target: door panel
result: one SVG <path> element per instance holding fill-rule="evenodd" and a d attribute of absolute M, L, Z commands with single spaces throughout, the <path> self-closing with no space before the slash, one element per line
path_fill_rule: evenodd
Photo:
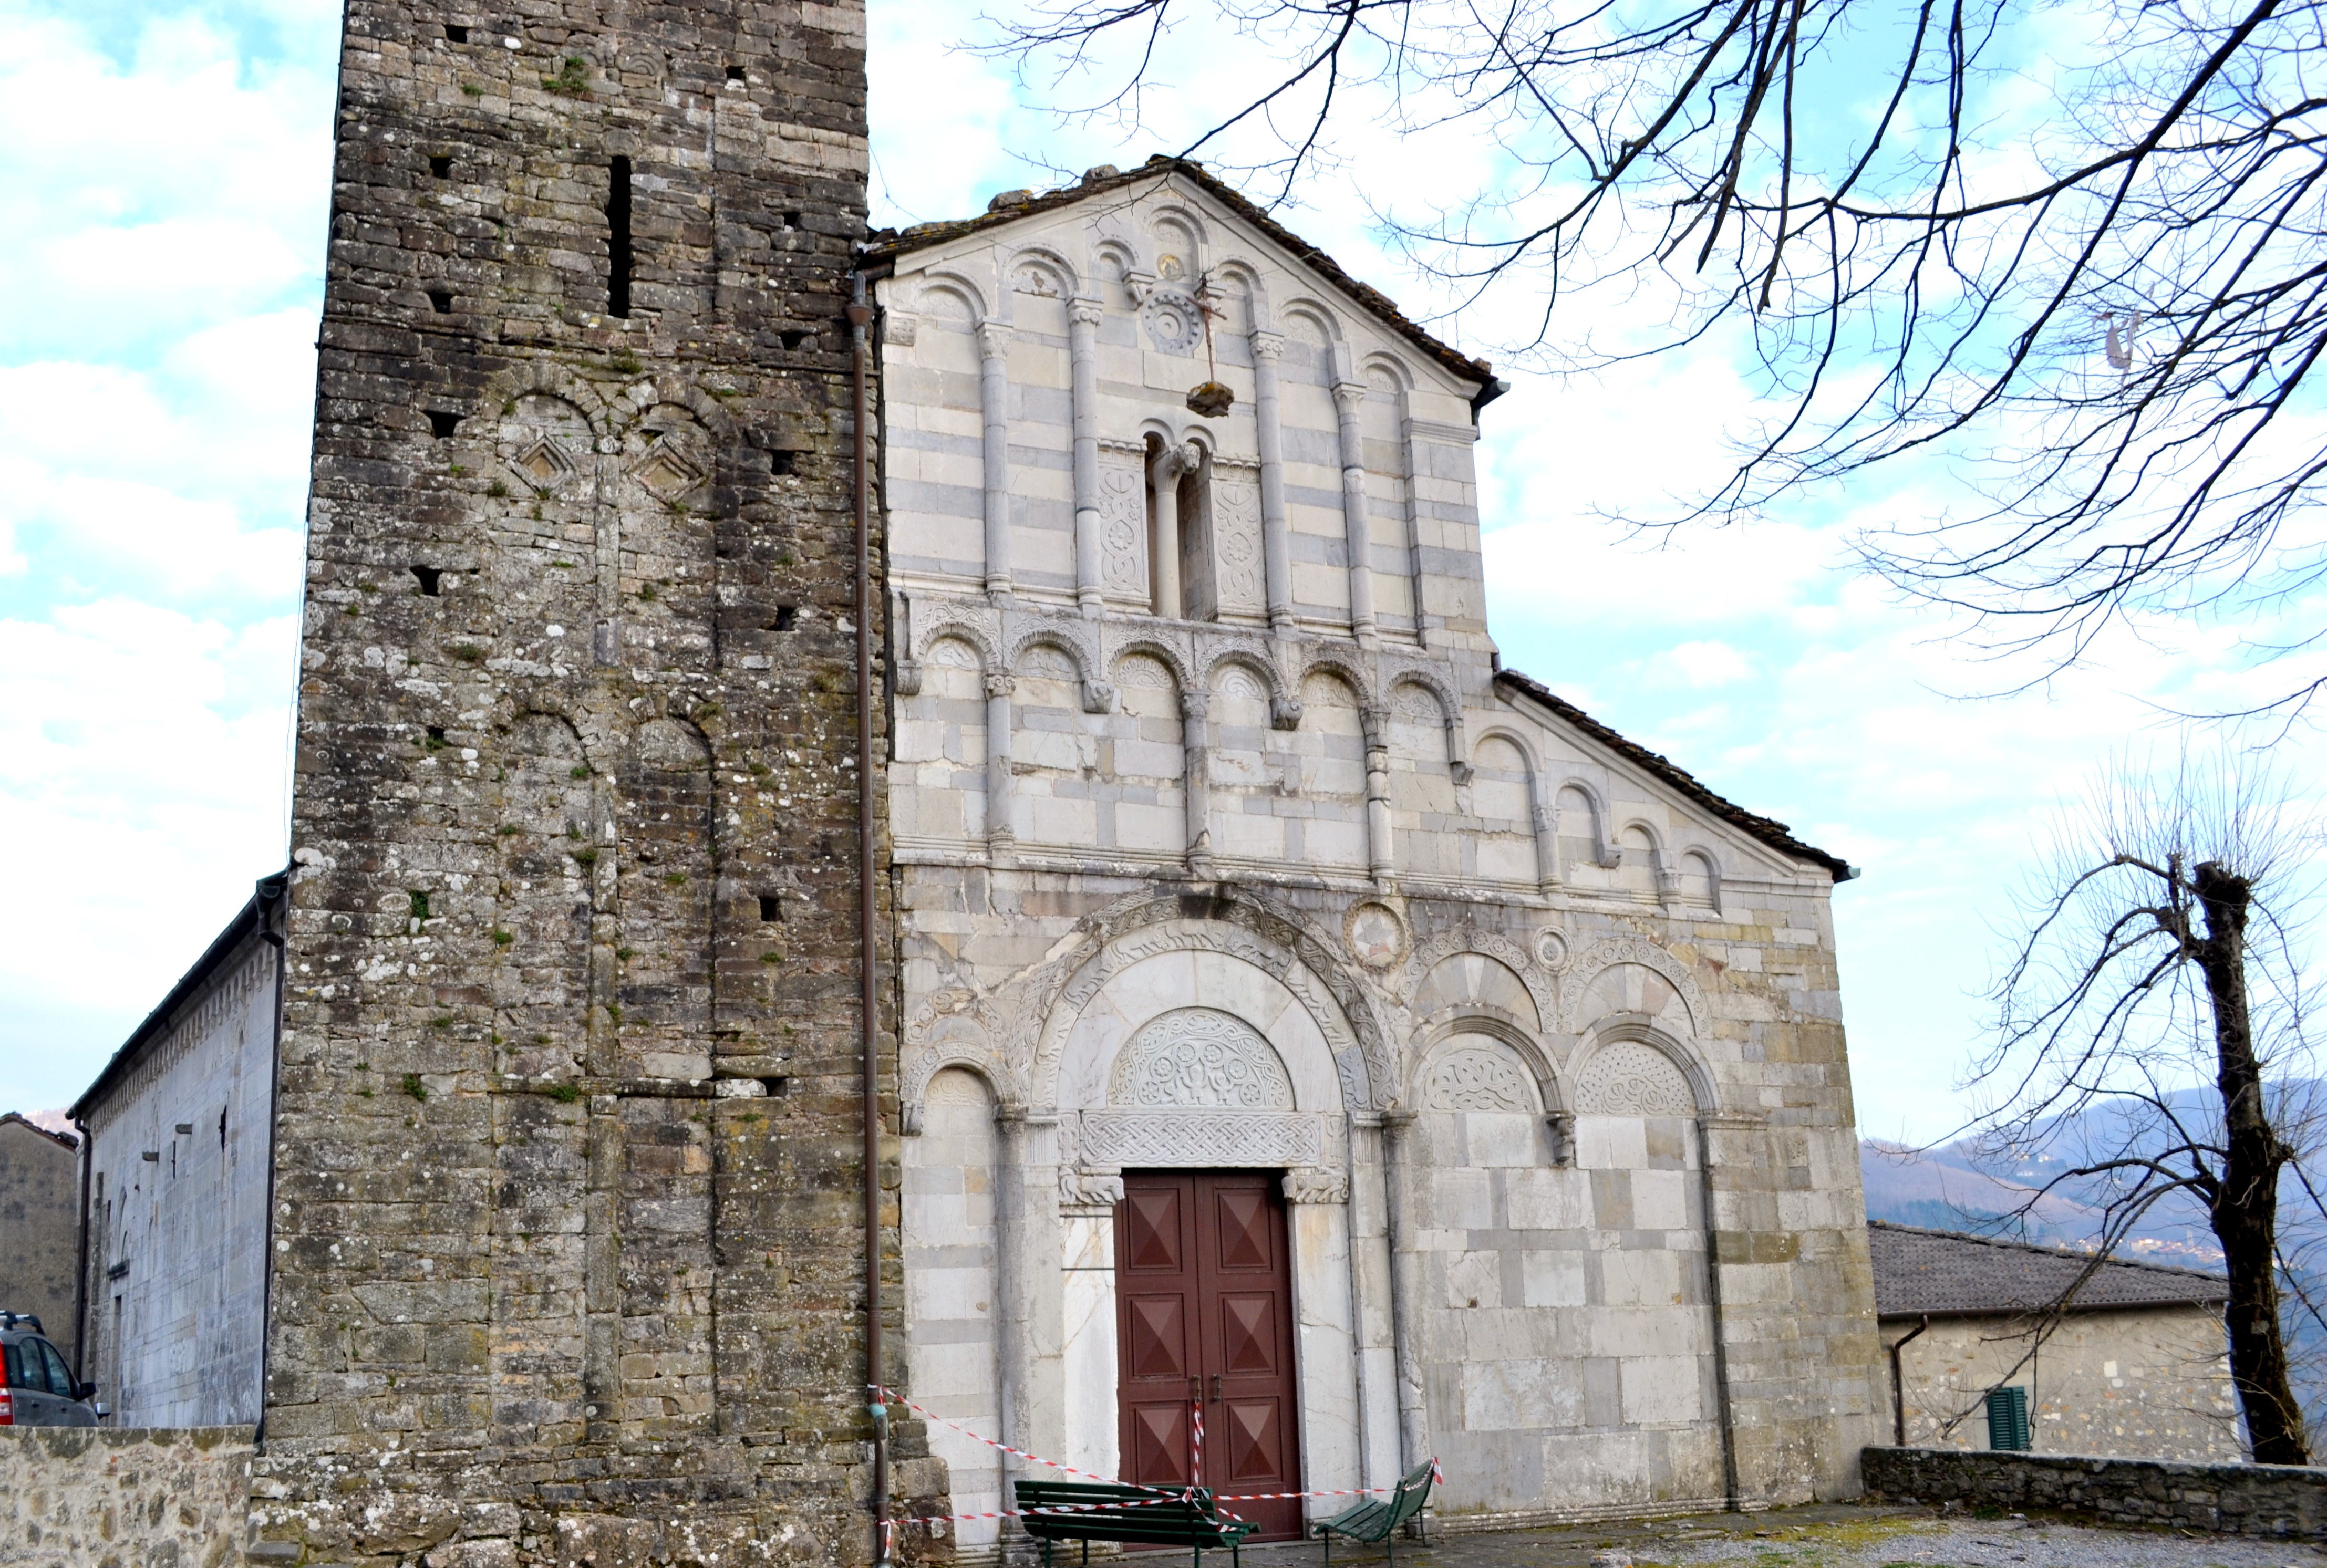
<path fill-rule="evenodd" d="M 1125 1479 L 1145 1484 L 1186 1484 L 1192 1453 L 1191 1400 L 1202 1401 L 1202 1483 L 1223 1493 L 1290 1491 L 1299 1486 L 1289 1255 L 1278 1178 L 1266 1172 L 1126 1172 L 1126 1199 L 1117 1209 L 1117 1291 L 1122 1356 L 1118 1401 Z M 1261 1526 L 1254 1539 L 1295 1539 L 1302 1534 L 1297 1499 L 1227 1504 Z"/>

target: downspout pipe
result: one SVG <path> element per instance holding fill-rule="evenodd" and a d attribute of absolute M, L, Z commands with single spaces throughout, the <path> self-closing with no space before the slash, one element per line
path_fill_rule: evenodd
<path fill-rule="evenodd" d="M 1919 1326 L 1890 1345 L 1888 1351 L 1892 1371 L 1895 1445 L 1906 1447 L 1906 1435 L 1902 1353 L 1905 1345 L 1928 1331 L 1930 1326 L 1930 1317 L 1926 1313 L 1920 1317 Z"/>
<path fill-rule="evenodd" d="M 287 926 L 294 867 L 287 867 L 279 877 L 264 880 L 257 887 L 259 936 L 275 949 L 277 962 L 272 1021 L 274 1032 L 267 1116 L 267 1162 L 262 1268 L 262 1321 L 258 1370 L 257 1409 L 253 1442 L 263 1449 L 266 1434 L 269 1366 L 273 1335 L 276 1203 L 283 1038 L 287 985 Z M 284 929 L 276 929 L 278 915 Z"/>
<path fill-rule="evenodd" d="M 1706 1249 L 1707 1294 L 1722 1459 L 1725 1512 L 1738 1512 L 1743 1510 L 1740 1469 L 1737 1455 L 1734 1413 L 1728 1363 L 1715 1194 L 1712 1136 L 1707 1116 L 1700 1115 L 1696 1122 L 1701 1198 Z"/>
<path fill-rule="evenodd" d="M 94 1135 L 89 1125 L 77 1117 L 72 1121 L 80 1139 L 79 1203 L 74 1328 L 74 1378 L 85 1382 L 90 1367 L 89 1315 L 89 1278 L 92 1190 L 94 1176 Z"/>
<path fill-rule="evenodd" d="M 889 1564 L 889 1451 L 886 1403 L 880 1391 L 883 1383 L 877 981 L 877 876 L 873 742 L 871 507 L 869 491 L 868 328 L 871 317 L 864 275 L 856 271 L 846 314 L 851 334 L 853 388 L 853 477 L 855 515 L 855 663 L 861 980 L 860 993 L 866 1398 L 873 1426 L 872 1561 L 877 1568 Z"/>

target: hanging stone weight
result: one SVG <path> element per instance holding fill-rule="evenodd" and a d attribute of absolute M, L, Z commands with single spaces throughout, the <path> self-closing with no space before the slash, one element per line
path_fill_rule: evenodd
<path fill-rule="evenodd" d="M 1207 418 L 1215 418 L 1226 415 L 1235 401 L 1231 388 L 1215 380 L 1209 380 L 1192 388 L 1186 397 L 1186 406 L 1192 412 Z"/>

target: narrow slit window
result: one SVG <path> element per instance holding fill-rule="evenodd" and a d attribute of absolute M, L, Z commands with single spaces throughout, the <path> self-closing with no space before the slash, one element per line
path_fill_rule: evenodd
<path fill-rule="evenodd" d="M 441 569 L 416 564 L 411 569 L 418 583 L 421 595 L 432 597 L 440 596 L 442 574 Z"/>
<path fill-rule="evenodd" d="M 608 313 L 614 317 L 626 318 L 630 315 L 632 260 L 631 200 L 631 160 L 624 154 L 612 158 L 609 198 L 606 210 L 610 227 Z"/>
<path fill-rule="evenodd" d="M 747 80 L 746 68 L 740 65 L 728 65 L 725 73 L 727 81 L 742 83 Z"/>
<path fill-rule="evenodd" d="M 782 919 L 780 895 L 762 893 L 758 898 L 760 919 L 764 922 L 777 922 Z"/>
<path fill-rule="evenodd" d="M 431 176 L 437 179 L 449 179 L 452 170 L 453 160 L 451 154 L 435 154 L 427 157 Z"/>
<path fill-rule="evenodd" d="M 430 289 L 426 292 L 435 313 L 449 313 L 453 311 L 453 297 L 450 289 Z"/>
<path fill-rule="evenodd" d="M 771 471 L 772 475 L 780 477 L 794 475 L 797 471 L 797 453 L 787 449 L 777 449 L 771 452 Z"/>
<path fill-rule="evenodd" d="M 794 630 L 797 623 L 797 607 L 790 604 L 780 604 L 777 608 L 771 629 L 781 633 Z"/>
<path fill-rule="evenodd" d="M 453 437 L 463 415 L 453 411 L 430 410 L 425 414 L 434 436 L 440 441 Z"/>

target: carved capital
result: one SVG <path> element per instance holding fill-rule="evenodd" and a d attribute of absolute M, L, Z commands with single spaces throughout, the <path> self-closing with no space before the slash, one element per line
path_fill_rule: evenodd
<path fill-rule="evenodd" d="M 1085 680 L 1082 684 L 1082 704 L 1084 711 L 1089 714 L 1102 714 L 1114 712 L 1117 695 L 1116 686 L 1110 682 L 1097 680 Z"/>
<path fill-rule="evenodd" d="M 1110 1209 L 1125 1197 L 1125 1184 L 1119 1170 L 1088 1170 L 1064 1167 L 1060 1173 L 1060 1190 L 1061 1208 L 1070 1210 Z"/>
<path fill-rule="evenodd" d="M 1271 720 L 1273 728 L 1288 732 L 1297 730 L 1304 714 L 1304 703 L 1298 697 L 1288 695 L 1276 695 L 1271 698 Z"/>
<path fill-rule="evenodd" d="M 1332 388 L 1338 407 L 1345 417 L 1353 417 L 1361 407 L 1369 389 L 1362 382 L 1339 382 Z"/>
<path fill-rule="evenodd" d="M 1289 1204 L 1336 1204 L 1348 1202 L 1350 1193 L 1350 1175 L 1345 1170 L 1304 1167 L 1289 1171 L 1282 1180 L 1283 1195 Z"/>
<path fill-rule="evenodd" d="M 1005 698 L 1011 696 L 1014 690 L 1014 677 L 1005 673 L 988 673 L 984 677 L 986 695 L 990 698 Z"/>
<path fill-rule="evenodd" d="M 1014 332 L 1008 323 L 989 320 L 981 323 L 977 329 L 983 358 L 991 360 L 1005 358 Z"/>
<path fill-rule="evenodd" d="M 1199 690 L 1189 690 L 1181 693 L 1181 709 L 1183 719 L 1201 721 L 1208 716 L 1211 694 L 1208 691 Z"/>
<path fill-rule="evenodd" d="M 1159 483 L 1175 481 L 1182 474 L 1195 471 L 1201 466 L 1202 452 L 1193 442 L 1162 447 L 1150 461 L 1148 465 L 1151 477 Z"/>
<path fill-rule="evenodd" d="M 895 661 L 893 672 L 893 686 L 898 695 L 909 697 L 919 696 L 922 688 L 922 667 L 919 660 L 908 658 L 901 658 Z"/>
<path fill-rule="evenodd" d="M 1281 333 L 1262 330 L 1255 330 L 1250 333 L 1249 340 L 1251 352 L 1257 360 L 1274 362 L 1280 358 L 1285 342 Z"/>
<path fill-rule="evenodd" d="M 1096 328 L 1104 317 L 1104 303 L 1098 298 L 1079 296 L 1068 302 L 1067 313 L 1070 325 L 1089 328 Z"/>

